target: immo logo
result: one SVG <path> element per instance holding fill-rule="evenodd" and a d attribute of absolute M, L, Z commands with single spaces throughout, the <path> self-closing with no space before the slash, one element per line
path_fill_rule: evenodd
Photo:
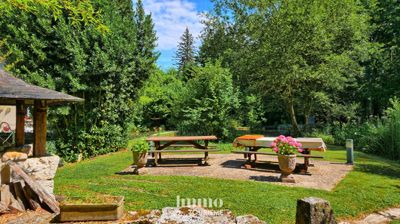
<path fill-rule="evenodd" d="M 223 204 L 223 200 L 221 199 L 201 198 L 181 198 L 178 194 L 176 201 L 176 207 L 195 207 L 214 208 L 222 208 Z"/>

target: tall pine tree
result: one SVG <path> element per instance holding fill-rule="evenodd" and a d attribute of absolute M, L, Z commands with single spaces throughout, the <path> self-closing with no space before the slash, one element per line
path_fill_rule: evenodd
<path fill-rule="evenodd" d="M 155 63 L 159 56 L 159 52 L 156 52 L 155 49 L 157 45 L 157 38 L 151 14 L 146 15 L 143 6 L 142 0 L 138 0 L 136 5 L 136 9 L 134 17 L 135 22 L 137 27 L 137 31 L 136 38 L 137 46 L 134 53 L 136 66 L 135 73 L 137 78 L 138 88 L 148 78 L 153 71 L 155 67 Z"/>
<path fill-rule="evenodd" d="M 177 62 L 177 65 L 184 79 L 187 80 L 191 77 L 190 67 L 194 64 L 195 58 L 194 39 L 191 33 L 190 32 L 188 27 L 186 27 L 185 31 L 181 37 L 180 42 L 178 45 L 178 47 L 175 58 Z"/>

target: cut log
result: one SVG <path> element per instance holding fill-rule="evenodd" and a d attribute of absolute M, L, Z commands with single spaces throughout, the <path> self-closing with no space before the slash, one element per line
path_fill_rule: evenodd
<path fill-rule="evenodd" d="M 27 200 L 23 191 L 23 187 L 21 182 L 12 182 L 15 194 L 16 200 L 22 205 L 20 206 L 24 208 L 24 210 L 28 210 L 30 207 L 30 206 Z"/>
<path fill-rule="evenodd" d="M 32 210 L 36 210 L 41 207 L 39 203 L 40 201 L 39 197 L 35 194 L 29 186 L 25 184 L 25 187 L 24 185 L 23 190 L 25 197 L 27 200 L 29 204 L 29 206 Z"/>
<path fill-rule="evenodd" d="M 9 206 L 2 203 L 4 202 L 0 202 L 0 214 L 3 214 L 8 212 L 9 211 L 8 207 Z"/>
<path fill-rule="evenodd" d="M 16 210 L 22 212 L 26 211 L 25 210 L 25 209 L 22 203 L 21 203 L 16 199 L 15 194 L 16 196 L 15 191 L 12 184 L 8 185 L 10 186 L 10 192 L 11 192 L 10 196 L 11 202 L 9 206 L 10 209 L 12 210 Z"/>
<path fill-rule="evenodd" d="M 9 185 L 2 185 L 1 188 L 1 200 L 2 204 L 4 204 L 7 208 L 8 206 L 11 202 L 11 194 L 10 190 Z"/>
<path fill-rule="evenodd" d="M 60 211 L 59 205 L 57 201 L 48 193 L 45 190 L 42 186 L 38 184 L 31 178 L 17 165 L 13 162 L 9 161 L 11 162 L 7 162 L 13 172 L 24 180 L 26 184 L 30 186 L 30 187 L 43 201 L 50 209 L 53 212 L 58 214 Z"/>

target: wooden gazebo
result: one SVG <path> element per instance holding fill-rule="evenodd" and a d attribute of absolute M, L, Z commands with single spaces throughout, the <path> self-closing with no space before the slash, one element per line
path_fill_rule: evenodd
<path fill-rule="evenodd" d="M 49 105 L 66 103 L 69 102 L 82 102 L 83 99 L 59 92 L 29 84 L 20 79 L 14 77 L 0 68 L 0 105 L 16 105 L 16 122 L 15 139 L 16 147 L 23 146 L 25 143 L 25 118 L 27 110 L 27 106 L 33 106 L 33 126 L 34 132 L 33 155 L 35 157 L 46 156 L 46 136 L 47 130 L 46 126 L 47 122 L 47 111 Z"/>

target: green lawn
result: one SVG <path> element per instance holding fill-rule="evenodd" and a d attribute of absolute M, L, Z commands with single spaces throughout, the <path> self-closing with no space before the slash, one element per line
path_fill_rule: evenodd
<path fill-rule="evenodd" d="M 358 152 L 355 153 L 356 163 L 355 169 L 331 192 L 311 189 L 280 186 L 263 182 L 226 180 L 196 177 L 158 176 L 144 176 L 118 175 L 114 173 L 125 169 L 131 162 L 131 152 L 119 152 L 109 155 L 101 156 L 94 159 L 81 162 L 77 164 L 68 164 L 58 170 L 55 186 L 57 194 L 76 196 L 89 196 L 106 194 L 111 195 L 124 195 L 126 200 L 125 204 L 127 210 L 150 209 L 159 209 L 163 207 L 176 205 L 176 198 L 178 194 L 182 198 L 221 198 L 224 202 L 224 208 L 228 208 L 238 215 L 251 213 L 270 223 L 293 223 L 294 221 L 297 199 L 311 196 L 319 197 L 329 200 L 333 206 L 336 216 L 342 219 L 354 217 L 393 206 L 400 206 L 400 164 L 377 157 Z M 345 151 L 338 147 L 332 147 L 329 151 L 323 154 L 327 160 L 338 162 L 345 162 Z M 229 150 L 229 144 L 221 145 L 225 152 Z"/>

